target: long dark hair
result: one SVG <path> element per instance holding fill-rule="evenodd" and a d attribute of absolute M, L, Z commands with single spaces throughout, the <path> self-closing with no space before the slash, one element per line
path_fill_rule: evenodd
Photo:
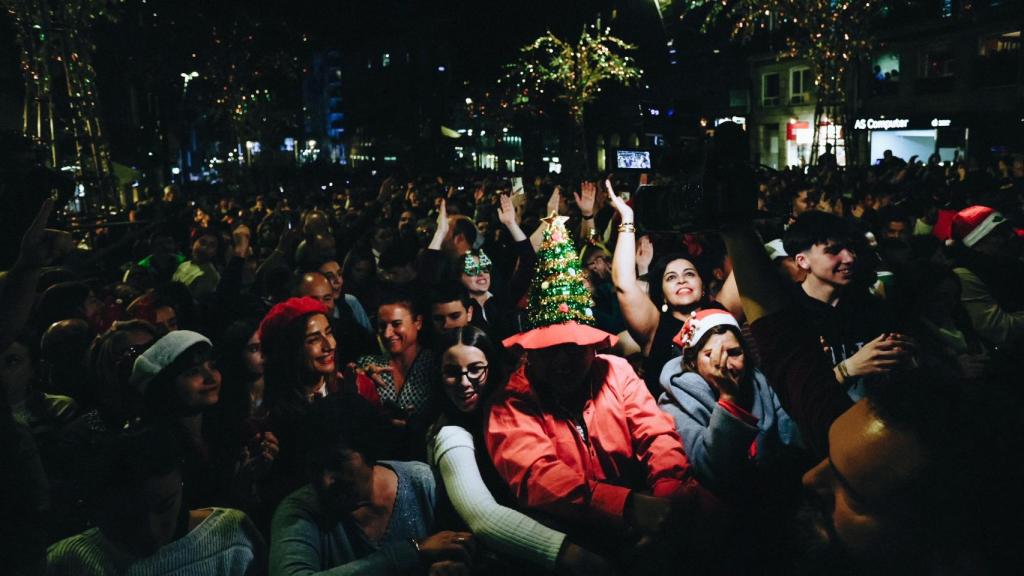
<path fill-rule="evenodd" d="M 307 384 L 305 377 L 309 374 L 305 362 L 305 350 L 304 346 L 306 325 L 309 318 L 322 312 L 310 312 L 294 319 L 273 338 L 262 343 L 265 362 L 264 367 L 264 378 L 265 384 L 264 401 L 268 410 L 275 411 L 292 408 L 304 409 L 306 402 L 304 389 Z"/>
<path fill-rule="evenodd" d="M 484 331 L 471 325 L 447 331 L 441 334 L 435 348 L 438 373 L 434 379 L 439 388 L 438 392 L 441 399 L 441 413 L 446 422 L 459 425 L 467 429 L 476 436 L 482 431 L 482 423 L 487 414 L 486 406 L 495 392 L 504 388 L 508 376 L 504 366 L 501 352 L 493 343 Z M 443 356 L 448 350 L 457 345 L 477 348 L 483 352 L 488 364 L 486 384 L 477 392 L 480 396 L 479 408 L 475 414 L 465 414 L 458 410 L 448 398 L 443 389 L 441 370 Z"/>

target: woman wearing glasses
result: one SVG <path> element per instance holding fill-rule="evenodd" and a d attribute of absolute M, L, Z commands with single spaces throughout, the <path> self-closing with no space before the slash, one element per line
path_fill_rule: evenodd
<path fill-rule="evenodd" d="M 455 510 L 471 531 L 486 547 L 510 560 L 562 573 L 583 574 L 602 574 L 606 566 L 599 557 L 568 541 L 565 534 L 550 529 L 517 511 L 498 503 L 513 501 L 485 451 L 474 446 L 482 446 L 483 428 L 487 413 L 487 402 L 491 392 L 504 386 L 507 375 L 502 366 L 499 352 L 485 333 L 476 327 L 467 326 L 442 334 L 437 349 L 441 373 L 440 416 L 428 433 L 428 461 L 439 470 L 448 496 Z"/>

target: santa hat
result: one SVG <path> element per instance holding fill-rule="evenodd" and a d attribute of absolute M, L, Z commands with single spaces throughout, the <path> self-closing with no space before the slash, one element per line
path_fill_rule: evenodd
<path fill-rule="evenodd" d="M 953 219 L 951 233 L 952 239 L 962 242 L 967 247 L 971 247 L 976 244 L 1006 220 L 1002 214 L 986 206 L 974 205 L 959 211 Z"/>
<path fill-rule="evenodd" d="M 132 373 L 129 382 L 136 387 L 140 394 L 144 394 L 149 384 L 159 373 L 170 365 L 184 352 L 196 344 L 203 343 L 212 346 L 211 341 L 201 334 L 186 330 L 179 330 L 170 332 L 158 340 L 135 360 Z"/>
<path fill-rule="evenodd" d="M 259 330 L 259 337 L 262 345 L 273 347 L 276 340 L 293 321 L 312 313 L 318 313 L 327 315 L 328 311 L 324 303 L 307 296 L 290 298 L 273 306 L 260 323 Z"/>
<path fill-rule="evenodd" d="M 683 349 L 696 345 L 709 330 L 717 326 L 731 326 L 739 330 L 740 326 L 735 317 L 727 311 L 719 309 L 706 309 L 692 313 L 685 323 L 681 331 L 673 339 L 673 343 Z"/>

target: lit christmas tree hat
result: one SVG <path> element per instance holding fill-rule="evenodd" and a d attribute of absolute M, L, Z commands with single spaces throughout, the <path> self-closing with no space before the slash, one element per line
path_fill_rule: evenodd
<path fill-rule="evenodd" d="M 538 254 L 537 266 L 528 297 L 529 304 L 528 321 L 532 330 L 504 339 L 503 344 L 507 347 L 519 346 L 524 349 L 539 349 L 562 344 L 595 345 L 600 349 L 617 343 L 617 337 L 592 326 L 594 318 L 592 297 L 584 284 L 580 262 L 565 225 L 566 217 L 553 213 L 543 220 L 548 224 Z"/>

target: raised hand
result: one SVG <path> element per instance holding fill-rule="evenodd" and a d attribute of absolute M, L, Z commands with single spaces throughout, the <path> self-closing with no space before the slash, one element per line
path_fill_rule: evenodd
<path fill-rule="evenodd" d="M 547 209 L 546 216 L 554 212 L 558 213 L 561 202 L 561 186 L 556 185 L 553 190 L 551 195 L 547 203 Z"/>
<path fill-rule="evenodd" d="M 435 250 L 440 250 L 449 231 L 449 222 L 446 207 L 446 200 L 442 199 L 440 203 L 434 236 L 429 244 L 428 249 Z"/>
<path fill-rule="evenodd" d="M 56 258 L 71 251 L 73 245 L 71 235 L 64 231 L 45 228 L 55 204 L 55 199 L 51 196 L 43 202 L 36 216 L 24 234 L 21 243 L 18 264 L 27 269 L 37 269 L 47 265 Z"/>
<path fill-rule="evenodd" d="M 654 255 L 654 248 L 650 237 L 645 235 L 640 238 L 636 251 L 636 265 L 638 274 L 641 275 L 647 274 Z"/>
<path fill-rule="evenodd" d="M 605 180 L 605 185 L 609 199 L 615 209 L 620 215 L 622 223 L 628 223 L 632 224 L 634 215 L 633 210 L 622 198 L 615 194 L 615 193 L 610 180 Z"/>
<path fill-rule="evenodd" d="M 594 216 L 597 191 L 596 183 L 590 182 L 583 182 L 579 193 L 574 192 L 574 196 L 576 203 L 580 210 L 583 217 L 588 219 Z"/>

